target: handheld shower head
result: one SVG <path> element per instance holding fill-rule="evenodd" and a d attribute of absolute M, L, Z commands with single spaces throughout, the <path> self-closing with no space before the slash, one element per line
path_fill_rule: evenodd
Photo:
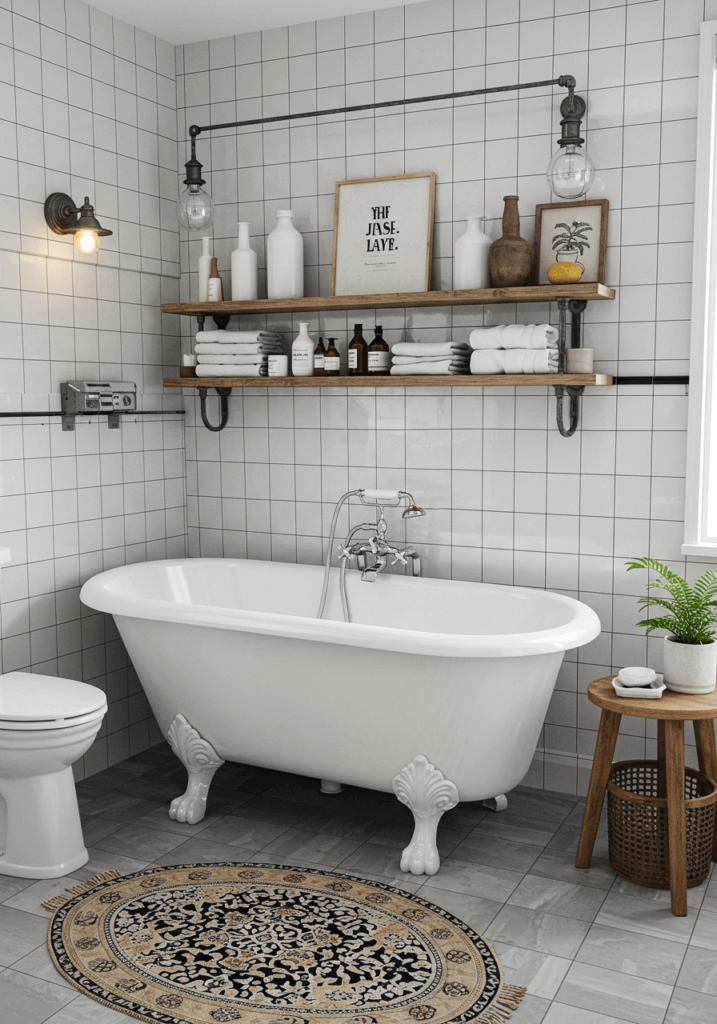
<path fill-rule="evenodd" d="M 402 515 L 403 520 L 422 516 L 426 515 L 425 510 L 419 507 L 414 504 L 406 508 Z"/>

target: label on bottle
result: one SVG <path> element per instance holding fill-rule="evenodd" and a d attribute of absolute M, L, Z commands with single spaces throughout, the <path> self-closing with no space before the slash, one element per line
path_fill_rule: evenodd
<path fill-rule="evenodd" d="M 357 367 L 358 350 L 356 348 L 352 349 L 350 348 L 348 352 L 348 366 L 349 370 L 358 368 Z"/>
<path fill-rule="evenodd" d="M 305 374 L 307 369 L 312 365 L 312 361 L 310 357 L 310 352 L 305 349 L 297 348 L 296 350 L 292 350 L 292 369 L 295 374 L 298 372 Z"/>
<path fill-rule="evenodd" d="M 338 371 L 340 367 L 340 360 L 338 356 L 325 356 L 324 366 L 325 372 Z"/>
<path fill-rule="evenodd" d="M 314 369 L 317 370 L 321 369 L 321 370 L 325 369 L 325 358 L 324 354 L 314 354 Z"/>
<path fill-rule="evenodd" d="M 368 356 L 368 368 L 369 372 L 376 372 L 388 369 L 388 361 L 389 353 L 386 351 L 369 351 Z"/>

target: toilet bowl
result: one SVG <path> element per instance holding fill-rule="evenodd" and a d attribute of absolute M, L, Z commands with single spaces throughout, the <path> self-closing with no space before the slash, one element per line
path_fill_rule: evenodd
<path fill-rule="evenodd" d="M 11 672 L 0 676 L 0 874 L 31 878 L 53 878 L 69 873 L 86 863 L 89 856 L 84 844 L 74 781 L 71 765 L 89 749 L 100 728 L 107 706 L 105 694 L 96 687 L 77 681 L 23 672 Z"/>

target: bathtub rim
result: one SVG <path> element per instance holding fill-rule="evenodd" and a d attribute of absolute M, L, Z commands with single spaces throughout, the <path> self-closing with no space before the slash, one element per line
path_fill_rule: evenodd
<path fill-rule="evenodd" d="M 601 632 L 601 624 L 595 612 L 582 602 L 552 591 L 492 584 L 476 585 L 521 593 L 534 599 L 540 594 L 548 594 L 552 600 L 573 610 L 573 618 L 567 623 L 549 630 L 496 635 L 430 633 L 425 631 L 325 620 L 302 616 L 244 610 L 222 609 L 214 606 L 181 604 L 177 602 L 126 594 L 109 587 L 133 571 L 134 565 L 165 567 L 175 567 L 189 563 L 210 565 L 231 563 L 276 564 L 265 560 L 212 558 L 176 558 L 118 566 L 95 575 L 82 586 L 80 600 L 90 608 L 114 615 L 255 633 L 323 643 L 330 643 L 436 657 L 473 658 L 516 657 L 554 653 L 577 648 L 593 640 Z M 319 572 L 321 566 L 301 566 Z M 440 581 L 462 583 L 467 581 Z"/>

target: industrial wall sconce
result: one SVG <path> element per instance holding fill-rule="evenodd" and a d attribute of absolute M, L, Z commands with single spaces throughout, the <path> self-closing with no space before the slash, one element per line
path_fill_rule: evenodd
<path fill-rule="evenodd" d="M 561 104 L 562 134 L 558 142 L 559 150 L 548 165 L 546 176 L 551 190 L 561 198 L 574 199 L 586 193 L 594 182 L 595 164 L 582 148 L 584 141 L 580 136 L 580 127 L 586 111 L 586 100 L 575 94 L 576 80 L 572 75 L 563 75 L 554 79 L 469 90 L 459 92 L 274 116 L 205 126 L 192 125 L 189 129 L 191 141 L 191 158 L 186 164 L 185 191 L 181 193 L 176 205 L 179 223 L 189 231 L 201 231 L 211 224 L 215 206 L 208 193 L 200 187 L 206 183 L 202 177 L 202 166 L 196 156 L 196 137 L 203 132 L 261 125 L 307 118 L 445 100 L 480 96 L 497 93 L 551 86 L 557 86 L 568 89 L 568 95 Z"/>
<path fill-rule="evenodd" d="M 112 231 L 102 228 L 94 213 L 94 209 L 86 196 L 83 207 L 77 208 L 71 197 L 63 193 L 53 193 L 47 197 L 44 206 L 44 213 L 47 224 L 56 234 L 74 234 L 74 245 L 78 253 L 89 256 L 95 254 L 100 248 L 100 237 L 113 235 Z"/>
<path fill-rule="evenodd" d="M 574 85 L 568 85 L 568 96 L 562 101 L 560 110 L 563 116 L 561 121 L 562 131 L 561 137 L 558 141 L 559 150 L 552 158 L 546 171 L 546 176 L 550 189 L 559 197 L 570 200 L 575 199 L 585 194 L 593 184 L 595 173 L 595 165 L 587 152 L 582 149 L 584 139 L 580 137 L 580 127 L 586 112 L 586 104 L 583 98 L 574 94 Z"/>

